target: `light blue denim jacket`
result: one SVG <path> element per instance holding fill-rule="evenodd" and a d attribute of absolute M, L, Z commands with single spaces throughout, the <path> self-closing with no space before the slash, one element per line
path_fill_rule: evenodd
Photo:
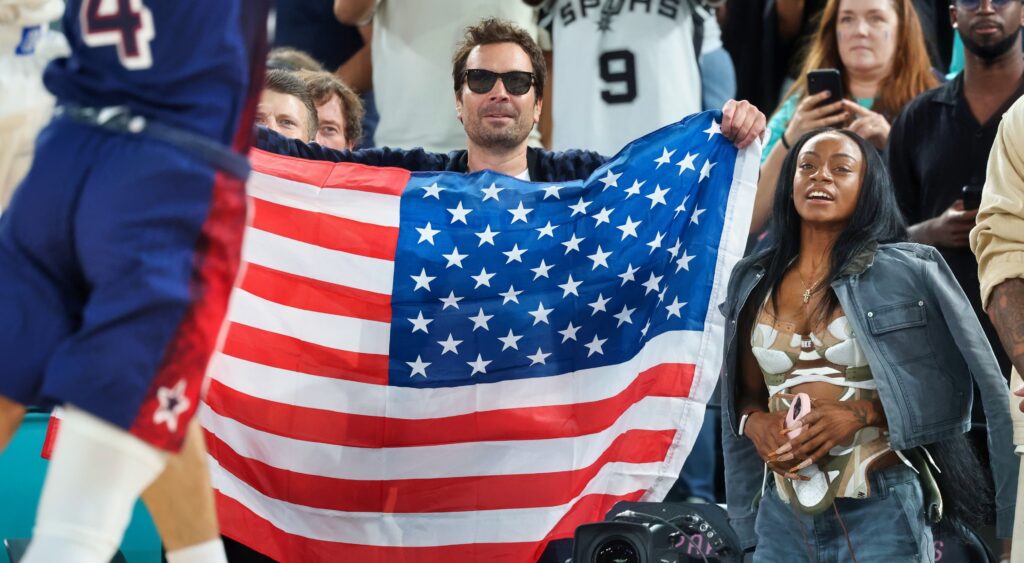
<path fill-rule="evenodd" d="M 1017 479 L 1007 385 L 981 327 L 967 299 L 942 257 L 933 247 L 909 243 L 869 244 L 848 263 L 831 286 L 868 360 L 888 422 L 891 446 L 899 451 L 951 438 L 970 429 L 974 382 L 978 386 L 987 421 L 991 471 L 994 477 L 998 536 L 1009 538 L 1012 534 Z M 724 460 L 729 517 L 747 548 L 754 545 L 755 502 L 762 488 L 763 463 L 750 440 L 737 435 L 736 393 L 739 350 L 750 344 L 737 342 L 738 319 L 749 296 L 765 276 L 768 254 L 763 252 L 741 259 L 733 271 L 727 299 L 720 307 L 726 318 L 725 345 L 721 379 Z"/>

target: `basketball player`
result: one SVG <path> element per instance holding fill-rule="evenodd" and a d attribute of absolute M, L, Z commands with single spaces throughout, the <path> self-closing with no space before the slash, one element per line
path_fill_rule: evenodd
<path fill-rule="evenodd" d="M 5 359 L 4 377 L 0 379 L 0 447 L 6 446 L 28 405 L 67 407 L 41 496 L 33 538 L 23 562 L 107 563 L 118 547 L 137 497 L 166 467 L 171 454 L 181 450 L 200 396 L 206 364 L 217 338 L 238 263 L 245 212 L 244 182 L 248 169 L 244 156 L 258 92 L 269 1 L 244 0 L 158 2 L 150 0 L 69 0 L 63 22 L 72 53 L 49 64 L 43 80 L 58 102 L 55 119 L 41 132 L 32 166 L 0 220 L 0 353 Z M 167 554 L 171 562 L 224 560 L 218 540 Z M 201 442 L 194 459 L 203 461 Z"/>

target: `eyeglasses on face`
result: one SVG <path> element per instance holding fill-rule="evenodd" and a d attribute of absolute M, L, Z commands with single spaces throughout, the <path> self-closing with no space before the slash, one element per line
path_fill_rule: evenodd
<path fill-rule="evenodd" d="M 980 8 L 983 0 L 956 0 L 954 4 L 963 9 L 972 11 Z M 1018 2 L 1021 0 L 988 0 L 990 5 L 994 9 L 1000 9 L 1013 2 Z"/>
<path fill-rule="evenodd" d="M 509 94 L 519 96 L 527 93 L 535 81 L 535 77 L 533 73 L 522 71 L 514 71 L 499 73 L 483 69 L 470 69 L 465 71 L 466 84 L 472 92 L 479 94 L 486 94 L 492 90 L 499 77 L 502 81 L 505 89 Z"/>

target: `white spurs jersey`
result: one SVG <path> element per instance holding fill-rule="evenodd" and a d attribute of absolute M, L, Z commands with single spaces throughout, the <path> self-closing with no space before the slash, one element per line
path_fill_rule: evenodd
<path fill-rule="evenodd" d="M 550 29 L 553 57 L 553 149 L 589 149 L 610 156 L 636 138 L 701 110 L 701 81 L 694 46 L 694 27 L 692 7 L 689 0 L 550 0 L 542 15 L 541 26 Z"/>

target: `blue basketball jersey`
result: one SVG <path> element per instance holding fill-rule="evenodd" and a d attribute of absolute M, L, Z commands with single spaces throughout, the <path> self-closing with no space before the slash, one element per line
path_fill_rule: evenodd
<path fill-rule="evenodd" d="M 233 141 L 251 82 L 251 55 L 258 49 L 252 42 L 263 36 L 270 1 L 263 0 L 69 0 L 63 20 L 64 30 L 72 49 L 72 55 L 51 62 L 44 76 L 45 85 L 57 98 L 58 103 L 90 107 L 127 106 L 132 113 L 160 123 L 193 132 L 227 145 Z"/>

